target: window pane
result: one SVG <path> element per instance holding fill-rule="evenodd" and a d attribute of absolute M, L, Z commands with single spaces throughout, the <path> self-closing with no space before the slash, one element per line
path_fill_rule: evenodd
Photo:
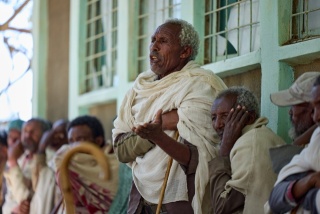
<path fill-rule="evenodd" d="M 302 41 L 310 39 L 317 37 L 319 37 L 320 33 L 320 1 L 318 0 L 292 0 L 292 8 L 291 29 L 291 33 L 290 37 L 291 39 L 288 43 L 293 43 Z"/>
<path fill-rule="evenodd" d="M 116 69 L 117 51 L 116 53 L 117 43 L 117 18 L 118 4 L 117 0 L 109 1 L 111 0 L 87 0 L 87 19 L 86 28 L 87 26 L 86 34 L 86 62 L 84 83 L 85 85 L 85 92 L 87 92 L 113 86 L 113 79 Z"/>
<path fill-rule="evenodd" d="M 244 0 L 240 1 L 236 0 L 206 0 L 205 5 L 205 64 L 210 63 L 245 54 L 259 49 L 260 45 L 259 16 L 259 0 Z"/>

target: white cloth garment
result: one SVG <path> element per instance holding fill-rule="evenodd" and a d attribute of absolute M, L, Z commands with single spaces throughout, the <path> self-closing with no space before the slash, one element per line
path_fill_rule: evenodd
<path fill-rule="evenodd" d="M 311 137 L 309 145 L 305 149 L 304 148 L 300 154 L 294 156 L 290 163 L 285 166 L 280 172 L 278 176 L 278 178 L 275 185 L 282 181 L 287 177 L 294 174 L 304 172 L 310 171 L 310 170 L 318 172 L 320 171 L 320 128 L 318 127 L 313 133 L 312 137 Z M 316 197 L 317 203 L 317 209 L 319 213 L 320 211 L 320 193 L 319 190 Z M 301 207 L 300 206 L 296 213 L 298 214 L 302 214 L 311 213 L 306 210 L 305 210 Z"/>
<path fill-rule="evenodd" d="M 152 121 L 157 111 L 161 108 L 164 113 L 178 108 L 179 121 L 177 126 L 180 136 L 188 141 L 197 147 L 199 154 L 199 163 L 196 171 L 195 186 L 196 192 L 192 203 L 195 213 L 202 213 L 201 208 L 202 199 L 205 192 L 205 188 L 208 181 L 208 162 L 217 155 L 215 146 L 218 142 L 218 138 L 213 129 L 211 123 L 211 115 L 210 111 L 212 103 L 218 92 L 227 88 L 222 80 L 212 72 L 201 68 L 194 61 L 190 61 L 181 71 L 174 72 L 166 76 L 160 80 L 156 80 L 156 74 L 150 70 L 139 75 L 134 84 L 133 88 L 127 93 L 121 106 L 119 114 L 114 123 L 113 135 L 113 139 L 120 134 L 130 132 L 133 127 L 139 124 Z M 163 182 L 169 156 L 163 151 L 160 147 L 156 146 L 142 157 L 138 157 L 131 165 L 133 173 L 133 179 L 137 188 L 142 196 L 151 203 L 158 203 L 161 187 Z M 182 200 L 188 200 L 187 191 L 186 176 L 176 161 L 173 162 L 163 203 L 172 202 Z M 174 131 L 166 132 L 169 136 L 173 137 Z"/>
<path fill-rule="evenodd" d="M 242 193 L 245 197 L 245 201 L 243 213 L 248 214 L 264 213 L 264 204 L 268 199 L 276 179 L 276 174 L 273 172 L 271 160 L 269 154 L 269 150 L 270 148 L 285 144 L 285 142 L 268 128 L 266 126 L 268 119 L 264 117 L 260 117 L 253 124 L 245 126 L 242 131 L 242 135 L 236 142 L 230 153 L 230 157 L 232 173 L 232 178 L 227 183 L 225 187 L 226 191 L 220 195 L 223 195 L 230 192 L 232 188 Z"/>

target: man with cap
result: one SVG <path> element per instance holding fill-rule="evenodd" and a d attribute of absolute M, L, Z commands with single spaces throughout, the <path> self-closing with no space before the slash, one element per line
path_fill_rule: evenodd
<path fill-rule="evenodd" d="M 17 140 L 20 140 L 21 136 L 21 130 L 24 123 L 24 121 L 20 119 L 17 119 L 10 121 L 8 125 L 8 129 L 7 142 L 9 147 L 13 145 Z"/>
<path fill-rule="evenodd" d="M 297 78 L 297 80 L 293 83 L 289 89 L 284 90 L 274 93 L 270 95 L 271 102 L 278 106 L 283 107 L 290 106 L 289 114 L 292 127 L 289 131 L 289 135 L 293 141 L 292 143 L 293 145 L 288 144 L 277 148 L 270 149 L 270 153 L 273 164 L 274 171 L 278 173 L 284 165 L 285 165 L 291 160 L 294 155 L 300 153 L 304 146 L 309 143 L 312 134 L 316 127 L 316 125 L 312 119 L 313 109 L 311 102 L 311 91 L 313 84 L 315 80 L 320 74 L 320 72 L 306 72 Z"/>
<path fill-rule="evenodd" d="M 314 131 L 310 140 L 308 147 L 304 148 L 302 152 L 294 157 L 280 172 L 276 183 L 269 198 L 269 202 L 272 213 L 320 213 L 320 155 L 319 157 L 320 149 L 320 127 L 319 129 L 320 121 L 320 74 L 315 80 L 313 85 L 311 94 L 312 96 L 311 103 L 314 109 L 313 118 L 314 122 L 316 123 L 318 128 Z"/>

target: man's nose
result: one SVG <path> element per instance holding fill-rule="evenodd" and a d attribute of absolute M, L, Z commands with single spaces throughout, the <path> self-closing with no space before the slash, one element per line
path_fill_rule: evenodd
<path fill-rule="evenodd" d="M 150 44 L 150 50 L 153 51 L 159 51 L 159 46 L 157 41 L 156 41 Z"/>
<path fill-rule="evenodd" d="M 24 135 L 25 138 L 30 138 L 31 137 L 31 133 L 29 132 L 25 132 Z"/>
<path fill-rule="evenodd" d="M 214 123 L 214 129 L 217 129 L 215 130 L 222 128 L 224 125 L 223 119 L 222 121 L 220 118 L 217 118 L 215 122 Z"/>

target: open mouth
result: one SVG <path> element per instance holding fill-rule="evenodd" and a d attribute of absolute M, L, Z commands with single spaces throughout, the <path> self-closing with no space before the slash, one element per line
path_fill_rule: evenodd
<path fill-rule="evenodd" d="M 150 55 L 150 62 L 158 62 L 159 60 L 159 58 L 155 55 Z"/>

